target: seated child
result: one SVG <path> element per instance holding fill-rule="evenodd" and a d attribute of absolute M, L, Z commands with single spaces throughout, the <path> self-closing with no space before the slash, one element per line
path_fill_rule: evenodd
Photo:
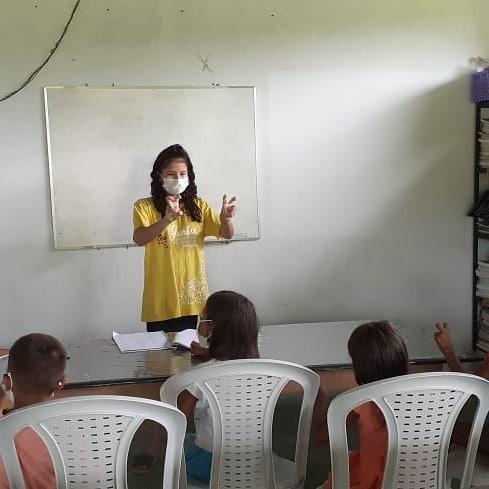
<path fill-rule="evenodd" d="M 201 343 L 208 343 L 208 349 L 203 345 L 194 344 L 192 351 L 200 354 L 209 360 L 201 365 L 228 360 L 258 358 L 258 324 L 254 305 L 245 297 L 238 293 L 230 291 L 221 291 L 213 294 L 207 299 L 202 316 L 202 325 L 199 329 L 199 334 L 207 338 L 207 342 L 201 338 Z M 193 416 L 195 427 L 195 436 L 187 435 L 184 448 L 187 473 L 190 478 L 208 484 L 210 479 L 212 460 L 213 437 L 212 420 L 208 403 L 203 393 L 195 385 L 180 394 L 178 398 L 178 406 L 186 415 L 189 420 Z M 294 479 L 294 463 L 274 455 L 274 464 L 279 487 Z"/>
<path fill-rule="evenodd" d="M 358 326 L 351 335 L 348 342 L 348 350 L 352 360 L 354 374 L 358 385 L 366 384 L 375 381 L 406 374 L 408 373 L 408 357 L 406 345 L 400 333 L 388 321 L 375 321 Z M 348 425 L 356 423 L 358 427 L 360 448 L 349 455 L 350 484 L 351 489 L 381 489 L 384 470 L 387 453 L 387 431 L 384 418 L 381 412 L 373 402 L 368 402 L 354 409 L 347 418 Z M 314 440 L 318 443 L 328 443 L 328 436 L 326 418 L 327 402 L 324 390 L 320 389 L 314 409 L 312 427 Z M 329 474 L 328 481 L 321 488 L 332 487 L 331 474 Z"/>
<path fill-rule="evenodd" d="M 3 376 L 4 390 L 0 390 L 0 403 L 1 415 L 6 415 L 16 409 L 49 400 L 64 386 L 66 379 L 64 373 L 66 365 L 66 353 L 59 341 L 48 335 L 35 333 L 24 336 L 18 339 L 10 349 L 7 368 L 8 372 Z M 15 443 L 22 471 L 27 489 L 53 489 L 57 487 L 54 471 L 49 453 L 39 436 L 32 429 L 26 428 L 17 434 Z M 10 489 L 4 466 L 0 458 L 0 489 Z M 14 399 L 9 399 L 10 394 Z"/>

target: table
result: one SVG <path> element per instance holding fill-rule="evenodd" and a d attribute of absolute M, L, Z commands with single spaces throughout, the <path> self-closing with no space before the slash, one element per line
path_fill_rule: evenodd
<path fill-rule="evenodd" d="M 166 350 L 125 353 L 121 354 L 111 338 L 94 338 L 66 346 L 69 357 L 66 373 L 68 378 L 68 383 L 60 395 L 105 394 L 133 395 L 155 399 L 159 399 L 159 387 L 170 376 L 187 370 L 198 362 L 188 351 Z M 260 353 L 263 358 L 271 358 L 290 361 L 310 367 L 320 374 L 322 384 L 330 391 L 334 392 L 347 389 L 355 385 L 350 359 L 347 350 L 347 341 L 354 328 L 366 321 L 344 321 L 340 322 L 308 323 L 264 326 L 260 329 L 259 345 Z M 400 326 L 401 332 L 406 340 L 413 371 L 440 370 L 445 362 L 437 348 L 432 338 L 432 332 L 418 327 Z M 481 360 L 482 354 L 466 352 L 461 355 L 463 361 L 471 362 Z"/>

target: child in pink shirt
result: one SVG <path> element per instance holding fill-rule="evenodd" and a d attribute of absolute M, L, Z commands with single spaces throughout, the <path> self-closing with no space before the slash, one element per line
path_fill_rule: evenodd
<path fill-rule="evenodd" d="M 3 377 L 4 389 L 0 390 L 0 404 L 1 416 L 6 415 L 12 410 L 49 400 L 53 397 L 56 391 L 61 390 L 67 380 L 64 374 L 66 363 L 66 353 L 59 341 L 48 335 L 35 333 L 24 336 L 17 340 L 10 350 L 7 369 L 8 373 Z M 40 437 L 31 428 L 26 428 L 18 433 L 15 439 L 15 444 L 25 482 L 26 489 L 56 489 L 57 485 L 50 455 Z M 0 458 L 0 489 L 9 489 L 9 484 L 3 463 Z M 8 395 L 12 395 L 13 401 Z"/>

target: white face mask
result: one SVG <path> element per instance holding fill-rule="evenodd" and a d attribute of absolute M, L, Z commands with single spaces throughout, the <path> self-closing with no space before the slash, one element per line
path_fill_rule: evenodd
<path fill-rule="evenodd" d="M 173 195 L 177 195 L 182 193 L 189 185 L 189 181 L 188 177 L 179 178 L 175 179 L 171 178 L 163 178 L 163 187 L 168 194 Z"/>
<path fill-rule="evenodd" d="M 201 323 L 212 323 L 212 321 L 210 320 L 202 319 L 198 318 L 197 329 L 197 335 L 199 343 L 200 346 L 204 348 L 209 348 L 209 342 L 210 336 L 211 335 L 207 336 L 202 335 L 200 331 L 201 329 L 200 327 Z M 205 327 L 204 332 L 206 328 Z"/>
<path fill-rule="evenodd" d="M 13 405 L 14 403 L 14 395 L 12 390 L 13 384 L 13 382 L 12 377 L 10 372 L 7 373 L 7 374 L 10 380 L 10 382 L 11 388 L 8 390 L 6 389 L 5 384 L 2 383 L 1 386 L 2 389 L 6 395 L 10 400 Z"/>

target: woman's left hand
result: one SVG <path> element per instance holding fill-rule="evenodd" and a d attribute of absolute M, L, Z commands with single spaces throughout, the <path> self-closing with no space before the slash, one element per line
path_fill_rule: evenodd
<path fill-rule="evenodd" d="M 226 220 L 231 220 L 235 215 L 237 211 L 236 203 L 237 201 L 236 197 L 233 196 L 231 199 L 227 200 L 227 196 L 225 193 L 223 196 L 222 206 L 220 214 L 221 221 Z"/>

